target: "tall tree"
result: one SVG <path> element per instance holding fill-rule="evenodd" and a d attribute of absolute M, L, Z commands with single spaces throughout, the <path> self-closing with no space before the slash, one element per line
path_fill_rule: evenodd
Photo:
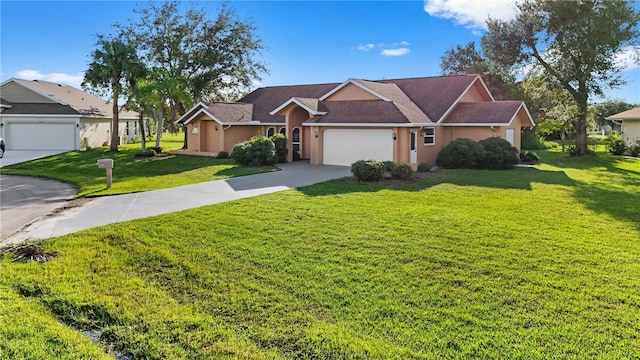
<path fill-rule="evenodd" d="M 524 0 L 516 5 L 517 14 L 515 19 L 510 21 L 491 19 L 487 21 L 488 32 L 482 37 L 482 47 L 488 58 L 514 71 L 526 64 L 534 62 L 540 65 L 548 76 L 569 93 L 574 100 L 577 107 L 577 115 L 571 122 L 576 132 L 576 149 L 579 156 L 587 153 L 587 129 L 588 101 L 590 95 L 602 95 L 604 89 L 619 86 L 625 82 L 621 75 L 621 65 L 615 61 L 615 55 L 626 47 L 637 51 L 640 15 L 625 0 L 580 0 L 566 1 L 544 0 Z"/>
<path fill-rule="evenodd" d="M 268 71 L 259 58 L 260 52 L 265 48 L 261 39 L 255 35 L 256 29 L 251 22 L 239 19 L 234 10 L 226 5 L 222 6 L 214 20 L 208 19 L 206 8 L 193 8 L 185 12 L 180 10 L 180 1 L 171 1 L 162 3 L 150 2 L 147 7 L 136 9 L 137 18 L 124 25 L 116 25 L 122 36 L 128 38 L 135 44 L 150 68 L 161 69 L 176 79 L 184 79 L 184 90 L 191 96 L 189 102 L 178 96 L 172 98 L 170 113 L 180 117 L 187 109 L 189 103 L 216 100 L 231 100 L 246 91 Z"/>
<path fill-rule="evenodd" d="M 464 46 L 458 45 L 454 48 L 450 48 L 440 57 L 441 61 L 440 66 L 444 75 L 465 74 L 476 74 L 480 75 L 494 97 L 499 100 L 510 100 L 520 98 L 520 90 L 516 82 L 515 77 L 508 73 L 492 62 L 483 54 L 481 49 L 476 48 L 476 43 L 473 41 Z"/>
<path fill-rule="evenodd" d="M 124 91 L 135 83 L 138 78 L 144 73 L 144 67 L 137 55 L 134 47 L 125 43 L 119 39 L 108 39 L 102 36 L 98 36 L 97 49 L 92 52 L 92 60 L 87 71 L 86 70 L 82 85 L 85 89 L 90 88 L 102 94 L 110 93 L 112 100 L 112 110 L 113 114 L 112 118 L 110 151 L 118 151 L 119 137 L 119 114 L 120 108 L 118 104 L 120 98 Z"/>

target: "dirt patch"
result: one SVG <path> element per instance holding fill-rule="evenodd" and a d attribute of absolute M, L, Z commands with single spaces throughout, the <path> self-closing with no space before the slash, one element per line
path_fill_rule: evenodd
<path fill-rule="evenodd" d="M 16 262 L 20 262 L 35 261 L 39 263 L 45 262 L 57 256 L 59 254 L 56 252 L 49 252 L 44 250 L 41 246 L 33 244 L 21 244 L 23 245 L 13 246 L 8 248 L 1 251 L 0 255 L 4 256 L 4 254 L 9 253 L 13 254 L 15 257 L 12 261 Z"/>

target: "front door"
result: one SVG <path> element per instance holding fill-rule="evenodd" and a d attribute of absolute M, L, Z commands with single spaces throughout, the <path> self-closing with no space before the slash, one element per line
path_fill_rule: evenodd
<path fill-rule="evenodd" d="M 410 146 L 410 162 L 413 164 L 417 163 L 417 145 L 418 135 L 417 131 L 412 131 L 411 133 Z"/>

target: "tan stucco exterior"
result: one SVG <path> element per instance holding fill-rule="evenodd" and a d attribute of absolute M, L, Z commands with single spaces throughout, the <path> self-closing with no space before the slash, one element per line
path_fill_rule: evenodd
<path fill-rule="evenodd" d="M 629 143 L 634 140 L 640 140 L 640 119 L 635 120 L 624 120 L 621 122 L 622 128 L 621 127 L 622 133 L 622 138 L 625 143 Z"/>
<path fill-rule="evenodd" d="M 516 148 L 520 149 L 520 140 L 521 126 L 531 126 L 530 118 L 524 106 L 520 107 L 517 113 L 509 123 L 503 122 L 498 124 L 476 123 L 427 123 L 415 121 L 415 117 L 407 116 L 412 122 L 394 124 L 377 122 L 373 123 L 348 123 L 348 119 L 338 119 L 344 123 L 317 123 L 316 117 L 322 117 L 321 109 L 310 104 L 312 99 L 294 98 L 275 108 L 270 114 L 284 117 L 284 124 L 280 125 L 252 124 L 222 125 L 203 113 L 188 123 L 188 152 L 216 153 L 222 150 L 230 152 L 235 144 L 245 141 L 258 134 L 267 135 L 267 131 L 271 126 L 277 134 L 282 128 L 286 129 L 287 146 L 288 150 L 287 161 L 294 161 L 294 146 L 298 151 L 301 159 L 308 159 L 311 164 L 319 165 L 325 163 L 324 155 L 336 157 L 336 153 L 326 152 L 323 146 L 327 130 L 368 130 L 383 129 L 389 131 L 389 137 L 379 137 L 379 143 L 389 145 L 387 139 L 392 138 L 393 161 L 397 163 L 406 163 L 416 167 L 421 163 L 434 164 L 438 153 L 445 145 L 458 138 L 467 138 L 477 141 L 492 137 L 500 137 L 511 141 Z M 325 98 L 321 98 L 327 106 L 332 102 L 362 100 L 381 100 L 375 92 L 369 91 L 352 82 L 346 82 Z M 476 80 L 466 89 L 442 117 L 443 120 L 455 105 L 460 102 L 490 102 L 494 101 L 481 80 Z M 334 137 L 338 143 L 345 139 L 362 138 L 361 142 L 353 142 L 349 144 L 364 144 L 376 132 L 371 131 L 365 135 L 346 132 Z M 294 133 L 298 129 L 300 133 L 299 141 L 294 144 Z M 413 135 L 416 137 L 415 153 L 411 151 Z M 428 131 L 429 142 L 425 142 L 425 135 Z M 387 147 L 384 154 L 388 155 L 390 151 Z M 488 121 L 479 117 L 478 121 Z M 199 128 L 195 133 L 193 128 Z M 442 119 L 430 119 L 436 121 Z"/>

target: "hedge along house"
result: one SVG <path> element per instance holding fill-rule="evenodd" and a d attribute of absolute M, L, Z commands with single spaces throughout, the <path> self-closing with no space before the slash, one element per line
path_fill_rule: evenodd
<path fill-rule="evenodd" d="M 348 165 L 360 159 L 386 160 L 414 165 L 421 163 L 434 163 L 438 152 L 445 145 L 458 138 L 480 140 L 491 137 L 501 137 L 520 149 L 520 129 L 534 124 L 523 101 L 496 101 L 478 75 L 444 76 L 374 81 L 350 79 L 342 83 L 259 88 L 235 103 L 198 103 L 176 122 L 187 125 L 188 139 L 186 154 L 214 154 L 222 150 L 230 152 L 235 144 L 258 134 L 269 136 L 278 132 L 286 135 L 289 161 L 299 158 L 310 160 L 311 164 Z"/>

